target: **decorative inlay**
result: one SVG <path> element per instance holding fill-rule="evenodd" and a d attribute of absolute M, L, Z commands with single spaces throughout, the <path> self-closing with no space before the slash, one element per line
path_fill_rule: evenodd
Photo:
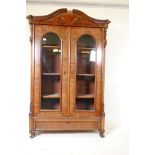
<path fill-rule="evenodd" d="M 82 12 L 78 10 L 73 9 L 72 11 L 67 11 L 67 9 L 60 9 L 48 15 L 44 16 L 31 16 L 31 15 L 26 18 L 29 19 L 29 22 L 35 24 L 56 25 L 74 26 L 79 26 L 96 27 L 102 27 L 107 28 L 110 21 L 108 20 L 100 20 L 92 18 Z"/>
<path fill-rule="evenodd" d="M 71 24 L 73 24 L 77 22 L 78 22 L 80 17 L 78 16 L 76 17 L 72 20 Z"/>

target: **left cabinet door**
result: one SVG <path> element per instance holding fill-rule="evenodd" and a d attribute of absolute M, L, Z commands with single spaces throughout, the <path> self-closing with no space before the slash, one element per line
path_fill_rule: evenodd
<path fill-rule="evenodd" d="M 68 29 L 67 27 L 59 26 L 39 25 L 35 25 L 34 36 L 34 101 L 33 105 L 34 111 L 34 116 L 37 117 L 63 116 L 67 116 L 69 115 L 68 92 L 69 94 L 68 87 L 68 75 L 69 59 L 68 61 L 69 55 L 69 46 L 68 39 L 69 41 Z"/>

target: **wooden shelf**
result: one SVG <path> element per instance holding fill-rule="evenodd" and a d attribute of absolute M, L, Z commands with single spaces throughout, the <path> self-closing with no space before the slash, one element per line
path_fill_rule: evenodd
<path fill-rule="evenodd" d="M 57 76 L 61 74 L 59 73 L 42 73 L 42 75 L 53 76 Z"/>
<path fill-rule="evenodd" d="M 83 50 L 96 50 L 96 48 L 90 47 L 78 47 L 78 49 Z"/>
<path fill-rule="evenodd" d="M 62 47 L 60 46 L 48 45 L 42 45 L 42 47 L 47 48 L 56 48 L 60 49 Z"/>
<path fill-rule="evenodd" d="M 50 94 L 48 95 L 43 95 L 42 98 L 60 98 L 60 94 Z"/>
<path fill-rule="evenodd" d="M 87 94 L 85 95 L 79 95 L 75 98 L 94 98 L 94 94 Z"/>
<path fill-rule="evenodd" d="M 96 51 L 96 48 L 83 47 L 79 47 L 77 48 L 81 51 L 78 53 L 86 54 L 90 54 L 92 50 Z"/>
<path fill-rule="evenodd" d="M 91 77 L 96 75 L 94 74 L 77 74 L 77 76 L 90 76 L 88 77 L 92 76 Z"/>
<path fill-rule="evenodd" d="M 82 51 L 79 53 L 86 54 L 90 54 L 92 52 L 90 51 Z"/>

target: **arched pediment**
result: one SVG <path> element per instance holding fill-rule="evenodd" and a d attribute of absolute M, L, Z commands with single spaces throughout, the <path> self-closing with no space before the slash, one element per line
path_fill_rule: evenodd
<path fill-rule="evenodd" d="M 65 8 L 57 10 L 50 14 L 45 16 L 34 16 L 30 15 L 26 18 L 29 20 L 30 24 L 39 24 L 54 25 L 59 26 L 57 25 L 72 26 L 77 26 L 94 27 L 102 27 L 107 28 L 110 21 L 108 20 L 103 20 L 95 19 L 90 17 L 84 13 L 78 10 L 72 9 L 74 10 L 70 11 Z"/>

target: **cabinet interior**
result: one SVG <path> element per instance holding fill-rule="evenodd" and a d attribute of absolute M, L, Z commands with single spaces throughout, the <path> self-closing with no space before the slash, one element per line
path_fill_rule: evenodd
<path fill-rule="evenodd" d="M 44 35 L 42 39 L 42 58 L 41 56 L 42 62 L 42 73 L 41 78 L 42 76 L 41 89 L 41 109 L 57 110 L 60 109 L 60 105 L 61 89 L 61 81 L 60 83 L 61 77 L 61 53 L 62 55 L 61 47 L 61 43 L 60 39 L 58 35 L 54 33 L 48 33 Z"/>

